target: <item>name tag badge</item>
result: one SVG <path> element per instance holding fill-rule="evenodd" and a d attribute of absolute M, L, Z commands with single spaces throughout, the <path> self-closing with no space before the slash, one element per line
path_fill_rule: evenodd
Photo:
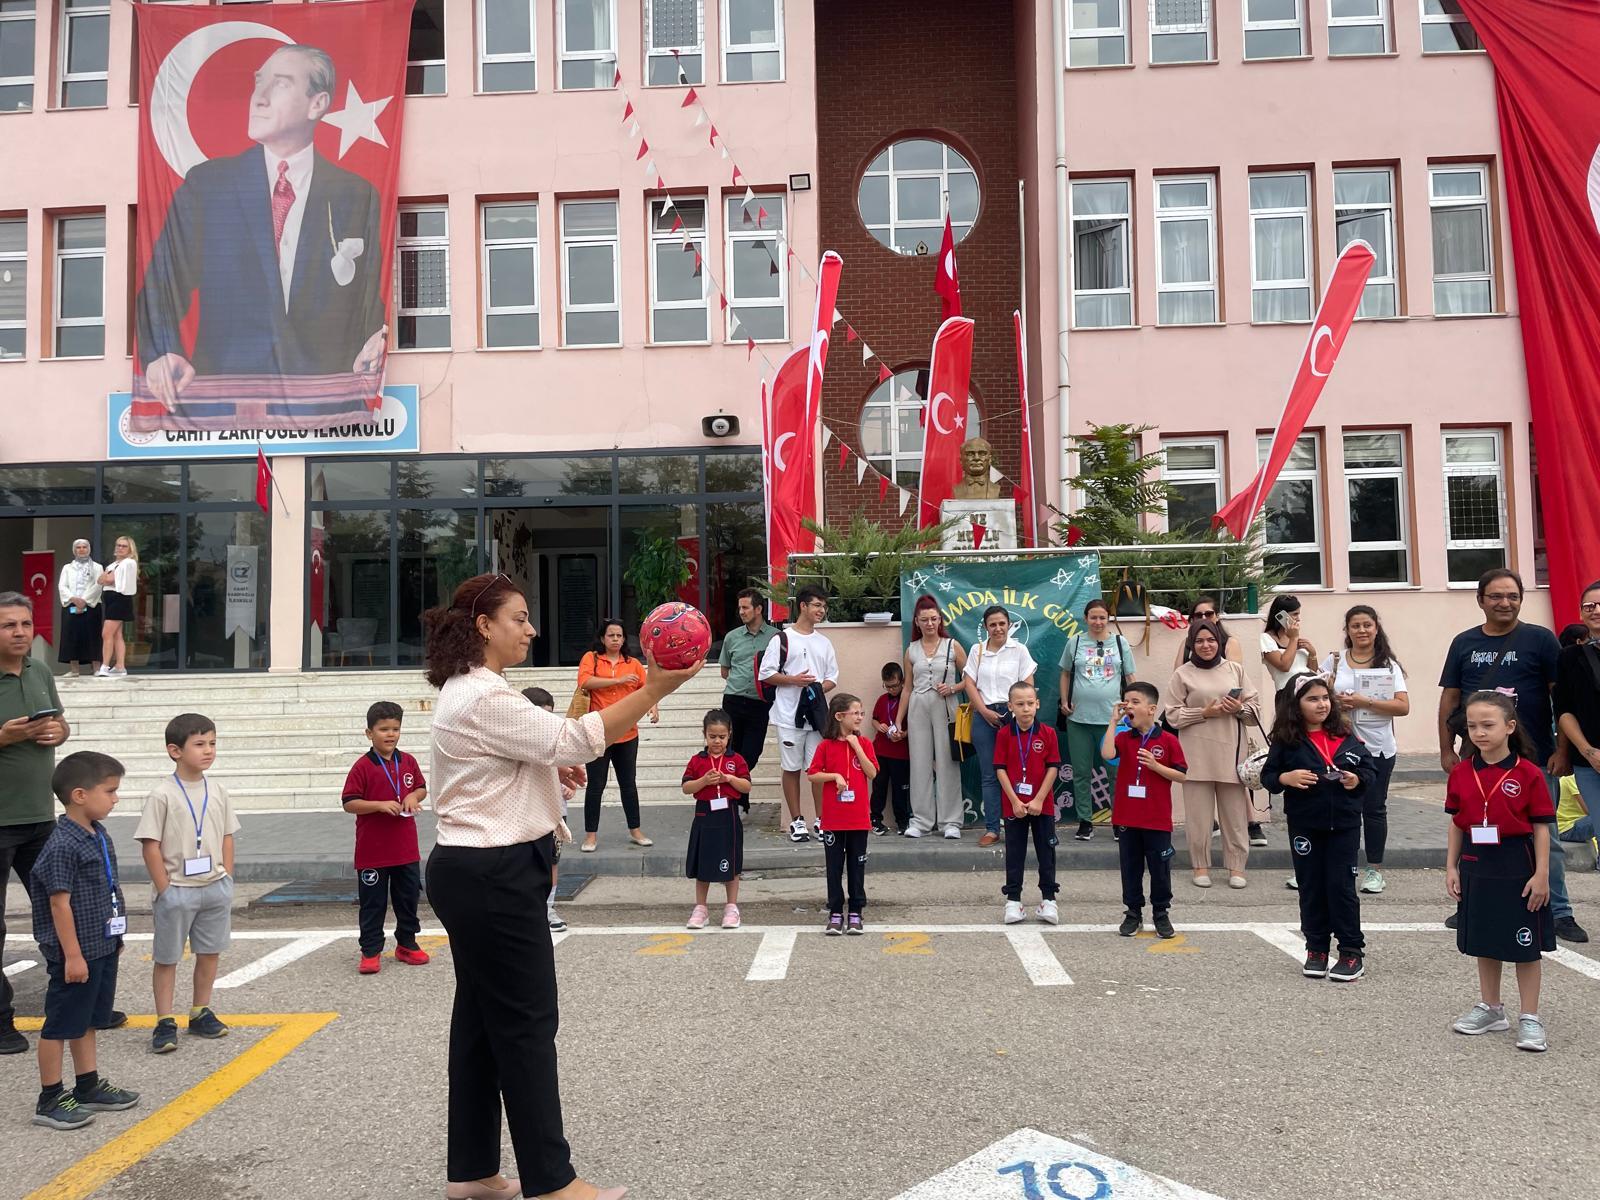
<path fill-rule="evenodd" d="M 1142 799 L 1146 798 L 1147 792 L 1146 787 L 1142 785 L 1130 785 L 1128 789 L 1128 796 L 1132 799 Z"/>
<path fill-rule="evenodd" d="M 729 806 L 729 798 L 720 796 L 714 796 L 709 802 L 710 810 L 714 812 L 726 810 Z"/>
<path fill-rule="evenodd" d="M 1500 835 L 1497 825 L 1474 825 L 1470 828 L 1472 845 L 1500 845 Z"/>
<path fill-rule="evenodd" d="M 105 924 L 105 937 L 110 938 L 121 937 L 126 933 L 127 921 L 126 916 L 118 915 L 108 918 Z"/>
<path fill-rule="evenodd" d="M 1022 782 L 1015 785 L 1015 792 L 1020 796 L 1031 796 L 1034 791 L 1033 784 Z"/>
<path fill-rule="evenodd" d="M 838 800 L 842 803 L 850 803 L 854 802 L 856 798 L 854 789 L 841 789 L 838 794 Z"/>
<path fill-rule="evenodd" d="M 208 874 L 212 871 L 212 857 L 208 855 L 203 855 L 191 858 L 186 858 L 183 863 L 183 873 L 186 878 L 200 876 Z"/>

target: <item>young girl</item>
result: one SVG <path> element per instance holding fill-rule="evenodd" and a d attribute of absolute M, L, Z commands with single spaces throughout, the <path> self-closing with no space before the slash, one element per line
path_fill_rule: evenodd
<path fill-rule="evenodd" d="M 723 883 L 727 894 L 722 923 L 723 929 L 738 929 L 741 921 L 737 901 L 742 859 L 742 824 L 737 810 L 749 811 L 750 772 L 741 755 L 729 752 L 732 722 L 728 712 L 713 708 L 703 719 L 705 750 L 694 756 L 684 770 L 682 791 L 695 797 L 695 812 L 688 839 L 685 877 L 696 880 L 696 902 L 686 925 L 691 930 L 703 929 L 707 925 L 709 887 L 712 882 Z"/>
<path fill-rule="evenodd" d="M 1502 963 L 1514 962 L 1521 1004 L 1516 1047 L 1540 1053 L 1549 1047 L 1538 1007 L 1541 983 L 1541 952 L 1556 950 L 1554 927 L 1548 907 L 1550 832 L 1555 813 L 1543 773 L 1533 758 L 1528 737 L 1518 724 L 1514 700 L 1498 691 L 1478 691 L 1466 702 L 1467 735 L 1476 750 L 1449 775 L 1445 808 L 1452 815 L 1447 858 L 1447 889 L 1458 903 L 1457 944 L 1460 952 L 1477 958 L 1481 1001 L 1452 1025 L 1457 1032 L 1471 1036 L 1510 1029 L 1501 1000 Z"/>
<path fill-rule="evenodd" d="M 823 739 L 807 769 L 811 782 L 822 787 L 821 827 L 826 859 L 829 917 L 826 933 L 831 936 L 864 933 L 861 912 L 865 903 L 864 874 L 870 830 L 869 785 L 879 772 L 878 763 L 870 742 L 858 736 L 865 719 L 861 701 L 851 694 L 835 693 L 831 699 Z M 843 879 L 848 869 L 848 926 L 845 919 L 846 900 Z"/>
<path fill-rule="evenodd" d="M 1325 678 L 1307 672 L 1290 678 L 1278 693 L 1269 753 L 1261 776 L 1263 788 L 1283 794 L 1307 954 L 1303 975 L 1351 983 L 1364 974 L 1364 946 L 1355 876 L 1362 824 L 1362 793 L 1374 783 L 1376 771 L 1367 747 L 1351 731 Z M 1329 970 L 1330 940 L 1336 935 L 1340 957 Z"/>

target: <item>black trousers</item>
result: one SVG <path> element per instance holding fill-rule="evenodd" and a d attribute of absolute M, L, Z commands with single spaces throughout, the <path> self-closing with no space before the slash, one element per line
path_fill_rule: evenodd
<path fill-rule="evenodd" d="M 559 1015 L 553 945 L 544 908 L 550 889 L 553 836 L 496 849 L 437 846 L 429 857 L 426 875 L 428 898 L 449 936 L 456 981 L 449 1042 L 448 1079 L 447 1178 L 454 1183 L 490 1177 L 500 1172 L 502 1102 L 525 1195 L 558 1191 L 576 1178 L 562 1124 L 556 1044 Z"/>
<path fill-rule="evenodd" d="M 640 810 L 636 774 L 639 739 L 635 737 L 624 742 L 615 743 L 608 747 L 605 754 L 587 764 L 587 779 L 584 808 L 586 834 L 598 832 L 601 803 L 611 769 L 615 769 L 627 826 L 630 830 L 640 827 Z"/>
<path fill-rule="evenodd" d="M 1377 769 L 1377 777 L 1373 784 L 1369 785 L 1362 797 L 1362 804 L 1366 859 L 1369 865 L 1378 866 L 1383 862 L 1387 839 L 1388 827 L 1386 803 L 1391 780 L 1397 761 L 1397 756 L 1383 757 L 1374 756 L 1374 763 Z"/>
<path fill-rule="evenodd" d="M 1150 881 L 1150 902 L 1153 914 L 1168 913 L 1172 899 L 1171 864 L 1173 852 L 1171 831 L 1123 827 L 1118 843 L 1123 901 L 1126 910 L 1131 914 L 1141 913 L 1145 904 L 1144 877 L 1147 870 Z"/>
<path fill-rule="evenodd" d="M 1358 827 L 1335 831 L 1305 828 L 1290 822 L 1288 826 L 1295 874 L 1298 885 L 1301 926 L 1308 952 L 1329 952 L 1331 939 L 1336 938 L 1340 953 L 1363 954 L 1364 946 L 1355 874 L 1362 830 Z"/>
<path fill-rule="evenodd" d="M 380 953 L 385 943 L 385 919 L 391 902 L 396 919 L 395 938 L 398 945 L 411 949 L 417 949 L 416 938 L 420 928 L 417 908 L 421 885 L 420 863 L 358 870 L 360 951 L 365 957 Z"/>
<path fill-rule="evenodd" d="M 910 759 L 881 758 L 879 762 L 880 770 L 873 782 L 871 797 L 871 816 L 874 823 L 882 823 L 886 807 L 891 807 L 897 829 L 902 831 L 910 824 L 911 816 L 910 789 Z"/>
<path fill-rule="evenodd" d="M 1056 875 L 1057 840 L 1055 816 L 1042 813 L 1024 818 L 1006 817 L 1003 822 L 1006 878 L 1003 894 L 1011 900 L 1020 902 L 1030 833 L 1033 841 L 1038 868 L 1039 888 L 1043 899 L 1054 899 L 1058 891 Z"/>
<path fill-rule="evenodd" d="M 6 933 L 4 913 L 9 878 L 14 870 L 25 891 L 29 891 L 29 876 L 39 855 L 55 826 L 54 821 L 0 827 L 0 956 L 3 956 Z M 8 978 L 0 973 L 0 1026 L 12 1024 L 14 1017 L 14 990 Z"/>
<path fill-rule="evenodd" d="M 765 745 L 770 717 L 770 706 L 762 701 L 739 695 L 725 694 L 721 704 L 732 720 L 731 748 L 742 757 L 753 773 Z"/>
<path fill-rule="evenodd" d="M 864 879 L 870 834 L 870 830 L 849 830 L 823 833 L 826 866 L 828 907 L 830 913 L 846 912 L 845 878 L 848 877 L 848 912 L 860 914 L 866 902 Z"/>

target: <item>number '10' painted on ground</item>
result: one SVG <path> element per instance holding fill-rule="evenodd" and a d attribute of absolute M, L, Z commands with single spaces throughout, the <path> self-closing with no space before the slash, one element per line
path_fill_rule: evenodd
<path fill-rule="evenodd" d="M 1049 1188 L 1048 1195 L 1041 1185 L 1040 1167 L 1035 1162 L 1023 1160 L 996 1169 L 998 1175 L 1021 1174 L 1024 1200 L 1048 1200 L 1049 1195 L 1061 1200 L 1106 1200 L 1113 1196 L 1113 1190 L 1106 1175 L 1094 1166 L 1083 1162 L 1065 1161 L 1052 1164 L 1044 1171 L 1043 1181 Z M 1076 1170 L 1089 1178 L 1082 1183 L 1093 1183 L 1093 1190 L 1087 1193 L 1068 1190 L 1062 1181 L 1062 1175 Z"/>

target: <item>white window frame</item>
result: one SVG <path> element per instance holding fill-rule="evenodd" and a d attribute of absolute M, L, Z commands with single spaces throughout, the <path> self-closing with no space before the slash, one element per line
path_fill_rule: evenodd
<path fill-rule="evenodd" d="M 1389 265 L 1389 275 L 1370 275 L 1363 293 L 1362 307 L 1366 302 L 1367 290 L 1376 285 L 1384 285 L 1393 289 L 1393 313 L 1362 315 L 1358 309 L 1357 320 L 1393 319 L 1401 316 L 1401 301 L 1398 277 L 1396 226 L 1397 184 L 1396 172 L 1392 166 L 1378 165 L 1334 170 L 1333 201 L 1334 205 L 1335 239 L 1337 244 L 1339 215 L 1343 212 L 1356 213 L 1382 212 L 1385 216 L 1385 259 Z M 1381 172 L 1388 174 L 1390 200 L 1386 203 L 1340 203 L 1338 199 L 1338 177 L 1347 172 L 1352 173 L 1366 173 Z"/>
<path fill-rule="evenodd" d="M 105 225 L 100 246 L 63 249 L 60 245 L 62 222 L 76 218 L 95 216 L 95 212 L 67 213 L 55 217 L 50 231 L 53 257 L 52 270 L 53 301 L 50 349 L 52 358 L 105 358 L 104 332 L 106 324 L 106 283 L 105 272 L 109 226 L 107 215 L 102 209 L 99 214 Z M 97 259 L 100 264 L 100 312 L 98 317 L 66 317 L 62 315 L 61 306 L 65 293 L 62 278 L 64 260 L 79 260 Z M 99 327 L 102 331 L 102 349 L 98 355 L 59 355 L 58 332 L 65 328 L 90 328 Z"/>
<path fill-rule="evenodd" d="M 1270 61 L 1307 57 L 1306 11 L 1305 0 L 1293 0 L 1296 16 L 1291 20 L 1251 20 L 1249 16 L 1251 0 L 1241 0 L 1241 12 L 1243 23 L 1243 61 Z M 1252 56 L 1249 52 L 1250 34 L 1254 32 L 1268 32 L 1289 29 L 1296 30 L 1299 40 L 1299 51 L 1292 55 L 1272 55 Z"/>
<path fill-rule="evenodd" d="M 1078 289 L 1074 265 L 1072 322 L 1074 328 L 1094 329 L 1107 328 L 1136 328 L 1133 298 L 1132 224 L 1133 181 L 1129 177 L 1113 177 L 1074 179 L 1070 181 L 1069 207 L 1076 196 L 1076 188 L 1080 185 L 1120 184 L 1123 188 L 1126 199 L 1126 211 L 1120 214 L 1088 214 L 1080 218 L 1074 209 L 1070 216 L 1070 234 L 1075 262 L 1076 250 L 1076 225 L 1080 220 L 1099 223 L 1121 221 L 1124 227 L 1123 246 L 1123 275 L 1128 284 L 1121 288 L 1095 289 Z M 1081 297 L 1119 296 L 1125 294 L 1128 298 L 1129 323 L 1125 325 L 1102 325 L 1086 324 L 1078 317 L 1078 302 Z"/>
<path fill-rule="evenodd" d="M 1161 437 L 1160 444 L 1162 455 L 1161 477 L 1164 483 L 1175 485 L 1209 484 L 1213 487 L 1214 505 L 1212 513 L 1219 512 L 1226 502 L 1226 471 L 1227 467 L 1224 440 L 1219 436 Z M 1208 470 L 1186 469 L 1174 469 L 1169 466 L 1167 456 L 1172 449 L 1182 447 L 1203 447 L 1213 450 L 1215 457 L 1215 466 Z M 1170 532 L 1170 518 L 1164 513 L 1162 519 L 1162 528 Z"/>
<path fill-rule="evenodd" d="M 621 285 L 620 272 L 620 204 L 616 197 L 595 197 L 561 202 L 561 297 L 562 301 L 561 344 L 564 348 L 583 349 L 617 347 L 622 345 Z M 575 304 L 570 298 L 570 251 L 576 247 L 605 246 L 612 250 L 613 304 Z M 617 313 L 618 341 L 609 343 L 572 342 L 568 336 L 567 317 L 573 313 L 612 312 Z M 611 234 L 569 234 L 565 213 L 570 204 L 611 203 L 617 217 Z"/>
<path fill-rule="evenodd" d="M 1439 211 L 1453 209 L 1482 209 L 1483 219 L 1485 272 L 1441 274 L 1434 264 L 1434 314 L 1450 317 L 1487 315 L 1496 312 L 1493 211 L 1490 189 L 1490 173 L 1487 163 L 1433 164 L 1429 169 L 1430 236 L 1432 216 Z M 1437 289 L 1441 283 L 1480 282 L 1488 284 L 1488 308 L 1469 312 L 1440 314 Z M 1462 174 L 1476 173 L 1481 184 L 1476 196 L 1439 198 L 1434 195 L 1434 179 L 1441 174 Z"/>
<path fill-rule="evenodd" d="M 1112 27 L 1097 26 L 1079 27 L 1073 23 L 1073 6 L 1070 0 L 1064 0 L 1067 13 L 1067 34 L 1068 42 L 1066 59 L 1069 69 L 1083 70 L 1131 65 L 1131 40 L 1129 22 L 1128 0 L 1117 0 L 1119 25 Z M 1072 61 L 1072 44 L 1078 41 L 1097 41 L 1111 37 L 1121 37 L 1123 45 L 1123 55 L 1120 62 L 1075 65 Z"/>
<path fill-rule="evenodd" d="M 67 0 L 58 0 L 61 25 L 59 29 L 59 82 L 57 96 L 57 107 L 64 109 L 69 107 L 66 102 L 67 88 L 70 83 L 104 82 L 107 86 L 107 98 L 101 105 L 73 105 L 72 108 L 96 108 L 109 106 L 109 68 L 110 44 L 108 39 L 107 66 L 101 70 L 72 73 L 68 71 L 74 23 L 80 19 L 104 16 L 110 24 L 111 0 L 92 6 L 68 7 Z"/>
<path fill-rule="evenodd" d="M 1450 579 L 1449 552 L 1453 550 L 1500 550 L 1502 566 L 1509 563 L 1508 509 L 1506 488 L 1504 431 L 1496 428 L 1443 429 L 1441 440 L 1441 460 L 1443 468 L 1443 493 L 1442 500 L 1445 542 L 1445 570 L 1447 586 L 1451 588 L 1476 588 L 1477 577 L 1467 580 Z M 1484 476 L 1495 479 L 1500 531 L 1499 539 L 1455 539 L 1450 537 L 1449 478 Z M 1450 463 L 1448 451 L 1451 439 L 1465 437 L 1491 437 L 1495 448 L 1495 460 L 1492 464 L 1474 463 Z"/>
<path fill-rule="evenodd" d="M 1343 431 L 1345 461 L 1343 469 L 1345 484 L 1346 520 L 1348 533 L 1346 567 L 1349 572 L 1349 555 L 1360 552 L 1400 552 L 1402 556 L 1402 573 L 1400 579 L 1370 583 L 1348 583 L 1350 590 L 1373 590 L 1409 586 L 1412 582 L 1412 555 L 1411 551 L 1409 461 L 1404 431 L 1395 429 L 1347 429 Z M 1375 541 L 1362 539 L 1354 525 L 1350 493 L 1350 482 L 1364 479 L 1393 479 L 1397 481 L 1397 500 L 1400 540 Z M 1348 439 L 1353 436 L 1382 436 L 1396 439 L 1399 449 L 1397 466 L 1351 466 L 1348 457 Z"/>
<path fill-rule="evenodd" d="M 0 112 L 20 112 L 31 111 L 33 107 L 33 96 L 36 80 L 36 65 L 28 75 L 10 76 L 0 76 L 0 87 L 27 87 L 29 91 L 29 103 L 27 108 L 0 110 Z M 33 26 L 33 34 L 37 35 L 38 0 L 35 0 L 33 7 L 25 11 L 21 10 L 0 12 L 0 24 L 18 23 L 26 22 Z M 35 56 L 30 49 L 30 63 Z"/>
<path fill-rule="evenodd" d="M 1427 0 L 1418 0 L 1419 12 L 1419 23 L 1421 27 L 1422 54 L 1439 54 L 1484 53 L 1480 37 L 1474 28 L 1473 33 L 1479 42 L 1478 47 L 1445 49 L 1428 49 L 1426 45 L 1426 27 L 1430 25 L 1453 25 L 1462 24 L 1470 26 L 1470 19 L 1463 13 L 1428 13 L 1427 8 Z"/>
<path fill-rule="evenodd" d="M 556 12 L 558 58 L 556 72 L 555 89 L 561 91 L 614 90 L 618 58 L 618 23 L 617 0 L 604 0 L 609 20 L 609 47 L 591 51 L 569 51 L 566 46 L 565 5 L 562 0 L 554 0 Z M 609 77 L 601 84 L 594 87 L 570 87 L 565 85 L 561 68 L 565 63 L 579 61 L 610 63 L 613 69 Z"/>
<path fill-rule="evenodd" d="M 784 82 L 786 78 L 787 61 L 785 47 L 785 14 L 784 0 L 772 0 L 774 7 L 775 41 L 768 43 L 749 43 L 732 46 L 728 39 L 728 32 L 731 28 L 728 10 L 730 0 L 720 0 L 720 24 L 719 29 L 721 82 L 728 84 Z M 728 70 L 729 55 L 771 53 L 778 54 L 778 74 L 774 80 L 731 80 Z"/>
<path fill-rule="evenodd" d="M 8 270 L 11 264 L 21 264 L 24 274 L 24 310 L 22 316 L 15 320 L 0 320 L 0 329 L 24 331 L 24 346 L 20 353 L 9 356 L 0 351 L 0 361 L 18 361 L 27 357 L 26 333 L 27 325 L 26 296 L 27 242 L 28 220 L 26 214 L 9 214 L 0 218 L 0 222 L 20 224 L 23 232 L 22 248 L 16 251 L 0 250 L 0 271 Z"/>
<path fill-rule="evenodd" d="M 672 210 L 664 209 L 665 200 L 655 199 L 648 205 L 650 317 L 649 339 L 651 345 L 705 345 L 710 343 L 710 318 L 707 310 L 708 288 L 705 262 L 708 246 L 709 199 L 703 195 L 674 200 Z M 657 250 L 664 247 L 683 254 L 685 242 L 692 244 L 701 256 L 701 294 L 698 299 L 676 300 L 663 300 L 658 297 Z M 664 311 L 691 311 L 700 310 L 705 319 L 705 334 L 700 339 L 662 340 L 656 335 L 656 313 Z M 682 214 L 678 207 L 685 202 L 701 204 L 704 215 L 698 230 L 684 221 L 684 228 L 676 231 L 660 229 L 659 220 L 668 220 L 667 212 L 677 212 L 681 221 Z"/>
<path fill-rule="evenodd" d="M 479 234 L 483 316 L 480 329 L 480 344 L 484 349 L 501 350 L 534 350 L 542 348 L 541 259 L 538 229 L 539 205 L 535 199 L 513 201 L 489 202 L 480 205 Z M 507 305 L 496 307 L 491 305 L 490 278 L 490 263 L 492 252 L 500 250 L 532 250 L 533 305 Z M 536 319 L 538 343 L 513 346 L 490 346 L 488 330 L 491 315 L 533 315 Z M 491 241 L 488 236 L 488 214 L 497 207 L 530 207 L 535 210 L 535 234 L 528 238 L 497 238 Z"/>
<path fill-rule="evenodd" d="M 1309 171 L 1251 172 L 1246 186 L 1257 179 L 1284 178 L 1299 178 L 1304 182 L 1306 203 L 1298 207 L 1256 209 L 1253 204 L 1249 210 L 1250 224 L 1249 234 L 1252 294 L 1252 324 L 1308 323 L 1314 315 L 1316 299 L 1313 281 L 1313 254 L 1311 230 L 1311 210 L 1312 182 Z M 1302 251 L 1306 274 L 1297 280 L 1279 279 L 1263 282 L 1260 278 L 1256 254 L 1257 249 L 1256 226 L 1259 219 L 1281 220 L 1286 218 L 1299 218 L 1302 229 Z M 1303 290 L 1308 298 L 1305 318 L 1270 320 L 1256 317 L 1254 303 L 1257 293 Z"/>
<path fill-rule="evenodd" d="M 530 46 L 528 51 L 494 52 L 487 47 L 488 25 L 485 0 L 477 0 L 476 10 L 477 74 L 477 89 L 480 94 L 526 94 L 538 91 L 537 38 L 538 23 L 537 0 L 525 0 L 529 13 Z M 527 88 L 487 91 L 484 84 L 484 66 L 496 64 L 523 64 L 532 65 L 534 73 L 533 83 Z"/>
<path fill-rule="evenodd" d="M 444 72 L 444 80 L 442 88 L 436 92 L 410 92 L 408 87 L 405 92 L 406 97 L 448 95 L 448 57 L 433 59 L 422 59 L 414 60 L 409 57 L 409 31 L 406 69 L 408 75 L 411 67 L 441 67 Z M 444 23 L 440 32 L 448 39 L 448 19 L 446 11 L 448 6 L 445 0 L 440 0 L 439 8 L 441 19 Z"/>
<path fill-rule="evenodd" d="M 778 200 L 782 205 L 783 221 L 779 226 L 747 226 L 727 219 L 727 205 L 740 199 L 736 196 L 723 195 L 723 207 L 725 264 L 724 275 L 729 306 L 724 316 L 724 338 L 729 343 L 743 344 L 748 339 L 747 335 L 735 336 L 731 328 L 736 308 L 778 308 L 783 314 L 783 335 L 775 338 L 755 338 L 756 343 L 789 341 L 790 315 L 788 309 L 789 289 L 789 275 L 786 258 L 788 205 L 786 194 L 776 192 L 758 193 L 743 207 L 759 210 L 767 200 Z M 738 295 L 734 261 L 734 246 L 741 241 L 767 241 L 773 243 L 774 251 L 785 255 L 779 262 L 779 296 L 743 299 Z M 769 221 L 773 210 L 768 208 Z"/>
<path fill-rule="evenodd" d="M 705 83 L 705 0 L 695 0 L 697 15 L 697 43 L 690 45 L 664 46 L 653 46 L 652 41 L 654 0 L 643 0 L 644 86 L 653 87 L 701 86 Z M 650 68 L 652 60 L 669 60 L 674 62 L 678 72 L 682 72 L 681 56 L 685 53 L 700 56 L 701 67 L 698 78 L 686 78 L 680 82 L 675 71 L 673 82 L 666 84 L 650 83 Z"/>
<path fill-rule="evenodd" d="M 884 148 L 869 164 L 862 177 L 862 183 L 869 178 L 885 178 L 888 183 L 889 212 L 887 225 L 863 222 L 869 233 L 885 248 L 902 257 L 921 257 L 913 252 L 900 249 L 894 244 L 901 220 L 898 208 L 898 181 L 916 179 L 937 180 L 940 199 L 939 225 L 950 215 L 950 182 L 952 174 L 973 176 L 978 208 L 971 221 L 953 222 L 952 235 L 956 245 L 960 245 L 970 234 L 982 209 L 982 186 L 975 168 L 956 147 L 936 137 L 914 137 L 897 140 Z M 941 148 L 939 167 L 894 167 L 894 150 L 901 145 L 913 141 L 931 143 Z M 860 187 L 858 183 L 857 212 L 860 217 Z M 930 244 L 929 252 L 936 255 L 939 246 Z M 906 224 L 914 227 L 918 223 L 907 220 Z"/>
<path fill-rule="evenodd" d="M 1362 57 L 1391 53 L 1393 49 L 1389 23 L 1389 0 L 1376 0 L 1378 11 L 1375 16 L 1342 17 L 1334 15 L 1333 7 L 1337 0 L 1327 0 L 1328 6 L 1329 44 L 1328 51 L 1329 57 Z M 1336 28 L 1361 28 L 1377 26 L 1382 32 L 1382 42 L 1380 50 L 1349 53 L 1341 53 L 1332 48 L 1332 30 Z"/>
<path fill-rule="evenodd" d="M 1308 480 L 1312 483 L 1311 509 L 1314 521 L 1314 541 L 1309 543 L 1264 543 L 1267 556 L 1284 554 L 1315 555 L 1318 565 L 1318 581 L 1314 584 L 1285 584 L 1280 590 L 1326 589 L 1328 570 L 1322 473 L 1324 464 L 1320 433 L 1302 433 L 1295 444 L 1308 443 L 1313 448 L 1314 464 L 1310 469 L 1293 467 L 1293 456 L 1286 460 L 1274 484 Z M 1258 464 L 1264 464 L 1270 452 L 1273 434 L 1262 434 L 1257 436 Z M 1266 512 L 1271 496 L 1270 489 L 1262 502 L 1262 512 Z"/>
<path fill-rule="evenodd" d="M 1182 63 L 1214 63 L 1216 54 L 1214 8 L 1211 0 L 1201 0 L 1204 10 L 1203 23 L 1159 24 L 1157 18 L 1158 0 L 1148 0 L 1150 7 L 1149 25 L 1150 29 L 1150 62 L 1155 65 L 1168 65 Z M 1160 60 L 1156 56 L 1156 42 L 1159 37 L 1174 35 L 1187 35 L 1204 32 L 1206 40 L 1206 55 L 1201 59 Z"/>
<path fill-rule="evenodd" d="M 444 215 L 445 231 L 443 235 L 407 237 L 400 234 L 400 221 L 398 217 L 395 225 L 397 238 L 394 268 L 393 298 L 396 324 L 395 353 L 419 353 L 448 351 L 451 347 L 449 338 L 444 346 L 404 347 L 399 346 L 399 321 L 404 317 L 441 316 L 450 317 L 452 300 L 449 233 L 450 223 L 448 205 L 436 203 L 432 204 L 401 204 L 398 213 L 436 212 Z M 405 308 L 401 306 L 402 294 L 403 259 L 407 253 L 425 250 L 432 251 L 442 249 L 445 254 L 444 279 L 445 291 L 445 305 L 422 308 Z"/>
<path fill-rule="evenodd" d="M 1216 216 L 1217 194 L 1217 178 L 1215 173 L 1154 177 L 1154 191 L 1156 235 L 1155 247 L 1157 282 L 1157 325 L 1163 325 L 1160 315 L 1160 297 L 1164 293 L 1209 292 L 1213 301 L 1211 322 L 1175 322 L 1173 326 L 1216 324 L 1221 320 Z M 1167 222 L 1190 221 L 1204 217 L 1208 231 L 1209 275 L 1206 281 L 1198 283 L 1167 283 L 1163 277 L 1162 228 Z M 1207 190 L 1207 204 L 1202 208 L 1190 207 L 1163 209 L 1161 203 L 1161 187 L 1173 184 L 1190 184 L 1203 181 Z"/>

